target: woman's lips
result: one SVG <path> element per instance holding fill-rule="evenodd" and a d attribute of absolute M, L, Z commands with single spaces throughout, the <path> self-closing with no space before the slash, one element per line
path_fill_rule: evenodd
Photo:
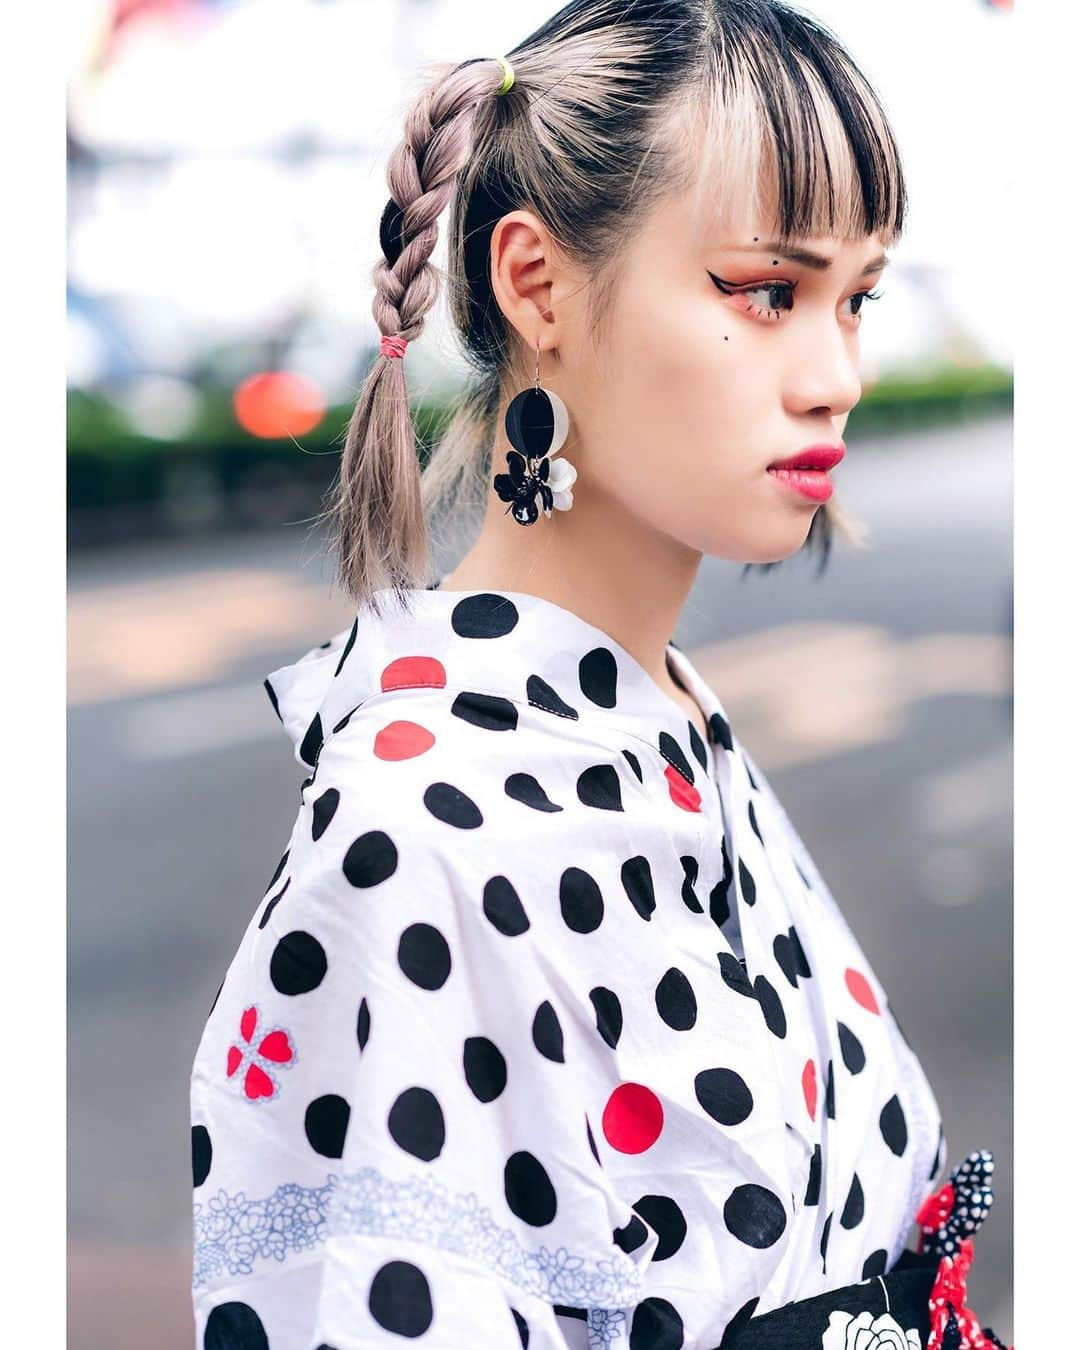
<path fill-rule="evenodd" d="M 772 468 L 766 471 L 786 488 L 797 492 L 806 498 L 819 503 L 827 501 L 833 493 L 833 485 L 826 470 Z"/>

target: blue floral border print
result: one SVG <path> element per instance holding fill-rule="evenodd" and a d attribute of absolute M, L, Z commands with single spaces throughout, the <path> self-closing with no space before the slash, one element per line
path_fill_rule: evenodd
<path fill-rule="evenodd" d="M 231 1195 L 222 1189 L 194 1207 L 194 1290 L 223 1274 L 233 1276 L 253 1274 L 257 1260 L 284 1261 L 290 1253 L 311 1249 L 331 1235 L 357 1233 L 374 1236 L 404 1237 L 465 1256 L 546 1302 L 588 1309 L 590 1348 L 604 1350 L 625 1331 L 625 1310 L 641 1300 L 641 1273 L 629 1256 L 619 1251 L 592 1266 L 563 1248 L 528 1250 L 481 1205 L 474 1193 L 454 1194 L 433 1178 L 392 1179 L 369 1167 L 341 1177 L 331 1173 L 324 1184 L 312 1187 L 285 1182 L 263 1199 L 249 1199 L 243 1191 Z"/>

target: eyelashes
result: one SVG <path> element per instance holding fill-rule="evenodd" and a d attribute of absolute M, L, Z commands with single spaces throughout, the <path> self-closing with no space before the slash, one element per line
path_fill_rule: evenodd
<path fill-rule="evenodd" d="M 783 312 L 793 310 L 795 291 L 798 283 L 778 280 L 740 285 L 724 281 L 707 269 L 709 277 L 721 292 L 738 300 L 736 306 L 752 316 L 774 321 L 778 320 Z M 863 300 L 877 300 L 885 293 L 880 290 L 868 290 L 855 293 L 847 299 L 855 305 L 850 316 L 859 317 Z M 765 304 L 756 303 L 751 297 L 758 295 L 766 297 Z"/>

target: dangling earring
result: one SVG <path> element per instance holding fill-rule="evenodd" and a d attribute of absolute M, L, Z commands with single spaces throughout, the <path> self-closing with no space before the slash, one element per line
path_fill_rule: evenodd
<path fill-rule="evenodd" d="M 496 474 L 492 484 L 500 500 L 510 503 L 507 509 L 519 524 L 530 525 L 539 518 L 538 497 L 548 518 L 552 509 L 569 510 L 573 503 L 572 487 L 577 475 L 576 468 L 564 459 L 555 459 L 568 434 L 569 420 L 565 403 L 552 391 L 541 388 L 539 378 L 539 344 L 537 340 L 535 387 L 522 391 L 511 400 L 505 416 L 506 435 L 514 448 L 506 456 L 509 472 Z"/>

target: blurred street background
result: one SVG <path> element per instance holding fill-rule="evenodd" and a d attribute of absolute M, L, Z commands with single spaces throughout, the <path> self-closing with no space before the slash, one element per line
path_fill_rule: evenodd
<path fill-rule="evenodd" d="M 69 193 L 68 350 L 69 1348 L 83 1350 L 191 1350 L 189 1083 L 191 1060 L 215 990 L 288 838 L 303 773 L 260 684 L 264 676 L 352 622 L 324 538 L 309 525 L 335 472 L 345 422 L 379 339 L 369 309 L 386 159 L 426 62 L 506 52 L 558 7 L 552 0 L 385 0 L 78 0 L 67 26 Z M 765 576 L 707 558 L 676 635 L 726 705 L 739 735 L 768 775 L 871 959 L 940 1099 L 952 1164 L 981 1146 L 997 1155 L 996 1206 L 979 1237 L 970 1304 L 1006 1343 L 1012 1331 L 1012 487 L 1010 311 L 993 259 L 1010 191 L 1009 6 L 984 0 L 821 0 L 806 6 L 849 45 L 891 112 L 910 175 L 911 222 L 862 329 L 865 397 L 850 419 L 837 499 L 869 529 L 866 549 L 838 545 L 823 577 L 799 557 Z M 433 444 L 464 371 L 440 304 L 408 360 L 418 437 Z"/>

